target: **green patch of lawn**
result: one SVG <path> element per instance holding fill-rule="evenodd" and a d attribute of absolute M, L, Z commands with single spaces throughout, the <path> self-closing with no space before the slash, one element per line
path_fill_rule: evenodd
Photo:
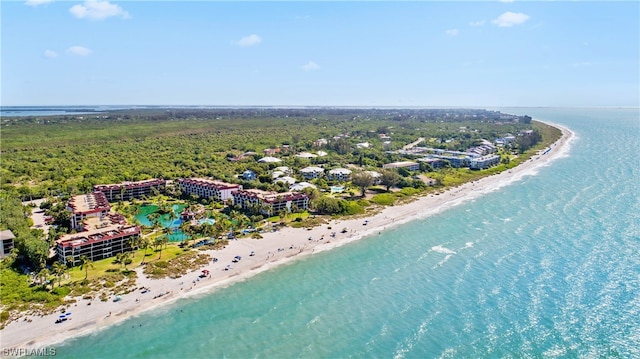
<path fill-rule="evenodd" d="M 93 267 L 88 268 L 88 275 L 87 279 L 90 280 L 104 276 L 111 271 L 125 269 L 122 264 L 115 263 L 115 257 L 109 258 L 93 262 Z M 162 249 L 162 253 L 151 248 L 146 249 L 145 263 L 151 263 L 160 260 L 169 260 L 185 252 L 185 249 L 181 248 L 176 244 L 169 244 L 167 247 Z M 67 281 L 63 280 L 63 283 L 68 282 L 80 281 L 85 279 L 85 273 L 86 269 L 77 266 L 67 270 L 70 277 Z M 126 266 L 128 269 L 132 269 L 138 266 L 142 263 L 143 256 L 145 251 L 141 249 L 134 252 L 132 259 L 132 263 Z"/>
<path fill-rule="evenodd" d="M 379 205 L 388 206 L 392 205 L 395 201 L 396 197 L 394 194 L 390 193 L 381 193 L 375 195 L 371 198 L 371 202 L 372 202 Z"/>
<path fill-rule="evenodd" d="M 176 256 L 168 260 L 159 260 L 149 263 L 145 268 L 144 272 L 148 277 L 156 279 L 167 277 L 176 278 L 180 277 L 205 265 L 210 262 L 210 256 L 206 254 L 195 251 L 188 251 Z"/>

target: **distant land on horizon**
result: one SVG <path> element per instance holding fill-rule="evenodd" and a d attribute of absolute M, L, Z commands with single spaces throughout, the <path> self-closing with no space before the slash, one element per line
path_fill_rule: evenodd
<path fill-rule="evenodd" d="M 60 111 L 64 110 L 74 112 L 78 110 L 87 111 L 107 111 L 124 110 L 147 109 L 224 109 L 232 108 L 233 109 L 241 108 L 306 109 L 320 109 L 324 108 L 347 109 L 484 109 L 507 108 L 615 108 L 639 108 L 635 106 L 620 106 L 616 105 L 606 106 L 588 106 L 584 107 L 578 106 L 497 106 L 493 105 L 483 106 L 387 106 L 355 105 L 346 106 L 342 105 L 267 105 L 159 105 L 119 105 L 114 105 L 20 105 L 0 106 L 0 111 L 4 112 L 17 111 L 49 111 L 51 110 Z"/>

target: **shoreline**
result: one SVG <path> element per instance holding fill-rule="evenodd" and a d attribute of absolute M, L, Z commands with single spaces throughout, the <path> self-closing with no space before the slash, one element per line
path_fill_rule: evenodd
<path fill-rule="evenodd" d="M 140 267 L 135 268 L 138 275 L 137 288 L 148 287 L 151 291 L 143 294 L 138 290 L 122 296 L 119 302 L 74 298 L 78 301 L 68 308 L 72 319 L 60 324 L 54 324 L 60 312 L 42 316 L 31 316 L 9 323 L 0 333 L 2 349 L 12 348 L 29 350 L 50 347 L 72 338 L 99 331 L 151 310 L 173 303 L 180 299 L 207 294 L 245 280 L 258 274 L 311 255 L 329 250 L 412 221 L 422 219 L 483 196 L 538 172 L 539 168 L 547 166 L 555 159 L 566 157 L 570 149 L 570 143 L 576 136 L 570 129 L 557 124 L 544 122 L 561 130 L 562 137 L 551 145 L 549 153 L 532 158 L 509 170 L 449 189 L 439 194 L 431 194 L 419 197 L 409 203 L 387 207 L 373 215 L 356 219 L 332 220 L 327 224 L 310 229 L 287 227 L 276 232 L 263 233 L 263 239 L 244 238 L 230 241 L 224 250 L 209 250 L 203 252 L 219 259 L 216 263 L 210 263 L 177 279 L 165 278 L 156 280 L 145 278 Z M 202 268 L 211 272 L 208 277 L 199 278 Z M 239 262 L 231 263 L 235 255 L 243 256 Z M 230 264 L 232 269 L 225 271 L 224 267 Z M 256 256 L 249 256 L 253 250 Z M 153 298 L 162 293 L 166 293 L 160 297 Z M 341 233 L 343 228 L 348 231 Z M 335 231 L 335 237 L 330 236 Z"/>

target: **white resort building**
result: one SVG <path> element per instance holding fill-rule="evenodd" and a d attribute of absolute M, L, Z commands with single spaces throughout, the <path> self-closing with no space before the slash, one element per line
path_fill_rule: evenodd
<path fill-rule="evenodd" d="M 336 169 L 331 169 L 328 173 L 328 178 L 329 180 L 340 181 L 349 181 L 352 171 L 348 169 L 344 168 L 334 168 Z"/>
<path fill-rule="evenodd" d="M 242 186 L 238 184 L 233 184 L 202 178 L 182 178 L 177 180 L 181 191 L 185 194 L 190 195 L 194 194 L 202 198 L 212 198 L 216 201 L 223 202 L 231 198 L 232 198 L 232 192 L 238 190 L 242 190 Z"/>
<path fill-rule="evenodd" d="M 304 179 L 308 180 L 317 178 L 321 177 L 324 173 L 324 169 L 320 167 L 315 166 L 312 166 L 301 169 L 300 171 Z"/>
<path fill-rule="evenodd" d="M 415 162 L 405 161 L 400 161 L 402 162 L 397 162 L 386 164 L 383 165 L 383 169 L 390 169 L 405 168 L 408 170 L 412 171 L 419 170 L 419 163 Z"/>
<path fill-rule="evenodd" d="M 485 156 L 479 157 L 471 159 L 469 167 L 471 168 L 469 169 L 486 169 L 490 167 L 494 166 L 500 163 L 501 156 L 497 155 L 487 155 Z"/>
<path fill-rule="evenodd" d="M 248 190 L 240 190 L 232 192 L 234 204 L 239 205 L 245 210 L 256 209 L 262 214 L 270 216 L 276 214 L 281 211 L 304 210 L 308 209 L 309 198 L 305 193 L 291 192 L 280 193 L 274 192 L 269 192 L 253 189 Z"/>
<path fill-rule="evenodd" d="M 11 230 L 6 229 L 8 230 L 4 230 L 0 231 L 0 258 L 3 258 L 9 255 L 11 251 L 14 247 L 14 243 L 15 237 Z"/>

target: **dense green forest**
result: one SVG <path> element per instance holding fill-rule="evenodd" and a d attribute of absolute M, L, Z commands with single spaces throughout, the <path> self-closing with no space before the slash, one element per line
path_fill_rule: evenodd
<path fill-rule="evenodd" d="M 154 109 L 150 110 L 122 111 L 104 114 L 2 118 L 2 150 L 1 189 L 16 190 L 22 199 L 43 197 L 54 194 L 76 194 L 90 191 L 93 185 L 154 178 L 174 179 L 179 177 L 204 176 L 238 182 L 236 175 L 249 168 L 261 176 L 275 165 L 257 163 L 264 149 L 290 145 L 291 152 L 280 154 L 284 165 L 297 169 L 310 164 L 325 164 L 330 167 L 341 166 L 351 163 L 373 168 L 402 158 L 384 152 L 400 148 L 420 137 L 436 140 L 429 146 L 463 151 L 480 138 L 494 139 L 505 134 L 533 128 L 527 116 L 508 116 L 495 111 L 475 110 L 381 110 L 327 109 L 231 109 L 201 110 Z M 324 149 L 330 155 L 307 160 L 293 157 L 296 152 Z M 231 162 L 227 159 L 246 152 L 257 152 L 244 161 Z M 329 143 L 321 148 L 314 148 L 313 143 L 320 138 L 329 139 Z M 389 134 L 391 143 L 383 146 L 380 134 Z M 370 148 L 356 148 L 355 143 L 370 142 Z M 336 140 L 332 138 L 339 135 L 348 135 Z M 256 184 L 244 183 L 249 189 Z"/>

